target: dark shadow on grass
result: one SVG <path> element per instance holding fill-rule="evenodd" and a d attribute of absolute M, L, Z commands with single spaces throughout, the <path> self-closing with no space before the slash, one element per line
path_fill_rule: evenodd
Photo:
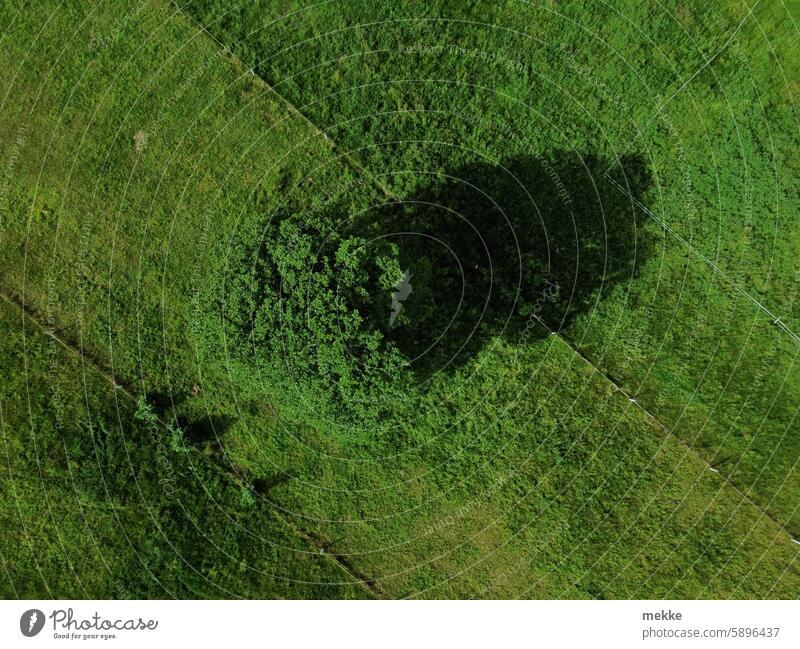
<path fill-rule="evenodd" d="M 419 378 L 461 366 L 490 340 L 499 336 L 518 341 L 525 331 L 537 336 L 560 330 L 618 284 L 634 278 L 655 247 L 642 226 L 644 215 L 635 202 L 643 203 L 652 179 L 642 158 L 629 156 L 616 163 L 594 155 L 579 156 L 575 153 L 557 152 L 541 157 L 517 157 L 494 164 L 480 162 L 452 170 L 446 174 L 432 174 L 424 190 L 397 203 L 377 207 L 370 230 L 378 229 L 398 245 L 402 268 L 410 273 L 411 292 L 405 287 L 398 295 L 405 298 L 391 323 L 389 302 L 381 322 L 374 323 L 400 348 Z"/>
<path fill-rule="evenodd" d="M 155 391 L 148 394 L 148 401 L 152 406 L 154 411 L 162 421 L 173 424 L 182 431 L 185 441 L 192 445 L 200 445 L 215 441 L 222 437 L 236 422 L 236 418 L 222 414 L 206 414 L 188 416 L 180 413 L 183 405 L 190 399 L 189 392 L 176 391 L 172 392 Z"/>
<path fill-rule="evenodd" d="M 290 470 L 272 474 L 266 477 L 260 478 L 253 480 L 253 489 L 258 495 L 265 496 L 273 489 L 280 485 L 285 484 L 296 478 L 298 474 L 294 471 Z"/>
<path fill-rule="evenodd" d="M 213 414 L 208 414 L 192 419 L 179 419 L 179 427 L 183 430 L 186 441 L 194 445 L 217 441 L 227 432 L 227 430 L 236 423 L 236 418 L 225 415 Z"/>

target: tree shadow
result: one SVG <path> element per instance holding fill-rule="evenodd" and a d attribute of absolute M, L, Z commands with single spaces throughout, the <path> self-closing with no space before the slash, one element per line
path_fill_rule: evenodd
<path fill-rule="evenodd" d="M 154 411 L 162 421 L 171 423 L 181 430 L 187 443 L 194 445 L 199 445 L 218 440 L 237 422 L 236 418 L 222 414 L 213 414 L 206 412 L 201 415 L 193 414 L 185 414 L 183 407 L 189 400 L 189 392 L 175 390 L 171 392 L 159 391 L 152 391 L 147 396 L 148 401 L 152 406 Z"/>
<path fill-rule="evenodd" d="M 418 378 L 440 371 L 452 371 L 471 359 L 488 341 L 502 335 L 516 341 L 526 330 L 538 336 L 563 329 L 617 284 L 634 278 L 654 249 L 654 239 L 641 227 L 645 216 L 640 207 L 652 182 L 643 158 L 629 155 L 616 162 L 596 156 L 557 151 L 547 156 L 519 156 L 494 164 L 478 162 L 441 174 L 431 174 L 427 187 L 413 196 L 375 208 L 365 229 L 372 237 L 390 238 L 397 246 L 405 280 L 396 287 L 392 301 L 374 324 L 400 349 Z"/>
<path fill-rule="evenodd" d="M 236 418 L 227 415 L 219 414 L 207 414 L 191 419 L 185 418 L 181 418 L 177 421 L 179 426 L 184 433 L 185 439 L 190 443 L 196 445 L 217 441 L 237 422 Z"/>
<path fill-rule="evenodd" d="M 280 485 L 285 484 L 297 478 L 298 474 L 292 470 L 271 474 L 265 477 L 255 479 L 252 483 L 255 493 L 261 496 L 265 496 L 273 489 Z"/>

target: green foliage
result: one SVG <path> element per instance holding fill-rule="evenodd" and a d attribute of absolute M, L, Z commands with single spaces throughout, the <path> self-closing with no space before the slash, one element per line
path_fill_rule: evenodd
<path fill-rule="evenodd" d="M 184 6 L 244 62 L 220 55 L 218 44 L 166 1 L 155 0 L 133 15 L 112 3 L 7 3 L 0 11 L 3 110 L 0 114 L 2 289 L 85 355 L 73 357 L 12 308 L 0 336 L 0 420 L 7 463 L 0 469 L 2 592 L 11 597 L 352 597 L 370 595 L 351 575 L 368 575 L 384 596 L 507 597 L 795 597 L 798 591 L 797 551 L 785 532 L 797 529 L 798 441 L 792 430 L 800 381 L 794 344 L 730 284 L 732 279 L 796 327 L 797 139 L 791 104 L 799 69 L 782 4 L 761 3 L 743 24 L 740 4 L 597 2 L 558 5 L 502 2 L 418 3 L 193 2 Z M 491 281 L 477 237 L 423 201 L 457 209 L 476 224 L 494 250 Z M 444 241 L 472 266 L 461 306 L 461 278 L 445 252 L 403 232 L 423 232 Z M 413 290 L 390 324 L 391 294 L 408 268 Z M 659 216 L 697 252 L 666 233 L 637 203 Z M 628 401 L 615 384 L 636 398 L 670 433 Z M 305 118 L 246 69 L 265 77 Z M 734 27 L 737 37 L 706 67 Z M 549 337 L 533 315 L 562 332 Z M 117 390 L 94 366 L 126 388 Z"/>
<path fill-rule="evenodd" d="M 397 246 L 384 241 L 373 243 L 342 230 L 338 210 L 296 211 L 285 211 L 266 220 L 255 217 L 243 225 L 219 257 L 223 261 L 206 296 L 210 318 L 209 349 L 223 336 L 235 351 L 239 361 L 259 368 L 259 379 L 269 385 L 270 397 L 300 421 L 334 419 L 373 423 L 386 411 L 383 399 L 388 388 L 403 378 L 406 362 L 374 322 L 388 312 L 392 287 L 400 276 Z M 222 322 L 223 332 L 218 332 L 215 322 Z"/>

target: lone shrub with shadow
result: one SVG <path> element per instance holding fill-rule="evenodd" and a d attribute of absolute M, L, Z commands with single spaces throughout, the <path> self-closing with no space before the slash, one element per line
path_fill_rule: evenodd
<path fill-rule="evenodd" d="M 495 164 L 480 162 L 425 177 L 424 189 L 414 195 L 376 205 L 354 216 L 352 206 L 338 202 L 312 212 L 288 210 L 247 221 L 226 253 L 219 284 L 214 287 L 213 314 L 221 316 L 227 345 L 274 391 L 285 412 L 295 410 L 340 422 L 373 420 L 402 403 L 413 402 L 413 388 L 439 372 L 449 372 L 467 363 L 487 342 L 499 336 L 518 336 L 524 327 L 542 334 L 565 326 L 614 285 L 634 277 L 653 246 L 642 227 L 642 204 L 651 179 L 641 159 L 629 156 L 615 163 L 597 157 L 558 152 L 547 156 L 514 158 Z"/>

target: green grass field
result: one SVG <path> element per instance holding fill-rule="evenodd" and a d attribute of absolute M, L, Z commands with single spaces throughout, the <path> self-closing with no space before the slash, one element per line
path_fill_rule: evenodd
<path fill-rule="evenodd" d="M 438 2 L 413 4 L 262 2 L 25 3 L 8 1 L 0 9 L 0 149 L 1 315 L 0 415 L 4 445 L 0 547 L 4 597 L 496 598 L 796 598 L 800 592 L 800 444 L 796 419 L 800 389 L 798 283 L 797 123 L 793 100 L 800 74 L 795 3 L 617 3 Z M 407 266 L 414 286 L 396 323 L 387 323 L 392 286 Z"/>

